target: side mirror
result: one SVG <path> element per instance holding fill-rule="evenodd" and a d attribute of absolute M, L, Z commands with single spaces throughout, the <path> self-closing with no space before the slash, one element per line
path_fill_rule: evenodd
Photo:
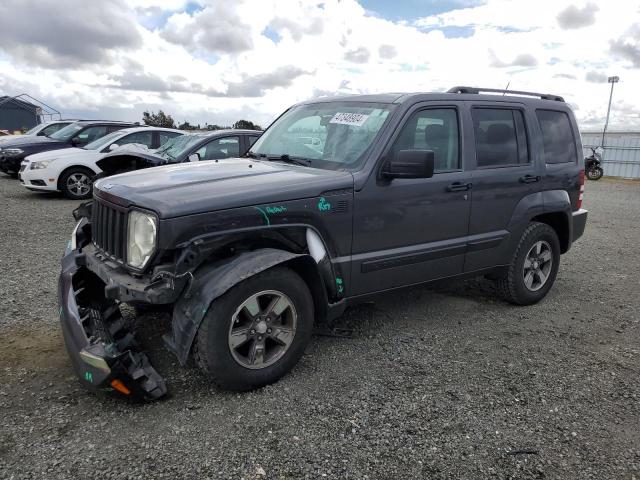
<path fill-rule="evenodd" d="M 196 162 L 200 161 L 200 155 L 196 152 L 197 153 L 193 153 L 188 156 L 188 161 L 191 162 Z"/>
<path fill-rule="evenodd" d="M 71 143 L 73 146 L 77 146 L 82 144 L 82 141 L 78 138 L 76 137 L 71 139 Z"/>
<path fill-rule="evenodd" d="M 415 178 L 431 178 L 434 173 L 434 152 L 430 150 L 400 150 L 397 154 L 396 158 L 389 161 L 385 166 L 382 172 L 384 177 L 391 179 L 396 178 L 402 178 L 406 179 Z"/>

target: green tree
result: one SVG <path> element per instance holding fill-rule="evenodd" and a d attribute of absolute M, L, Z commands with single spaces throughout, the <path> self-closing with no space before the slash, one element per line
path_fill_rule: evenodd
<path fill-rule="evenodd" d="M 161 109 L 157 113 L 153 112 L 143 111 L 143 124 L 151 126 L 169 128 L 177 128 L 173 119 L 170 115 L 166 115 Z"/>
<path fill-rule="evenodd" d="M 262 130 L 262 127 L 250 121 L 246 120 L 239 120 L 233 124 L 233 128 L 236 129 L 261 130 Z"/>

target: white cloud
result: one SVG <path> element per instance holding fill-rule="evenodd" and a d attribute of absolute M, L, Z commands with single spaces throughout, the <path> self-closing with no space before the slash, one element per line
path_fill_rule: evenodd
<path fill-rule="evenodd" d="M 438 91 L 460 84 L 503 88 L 510 81 L 511 88 L 561 94 L 575 107 L 580 123 L 595 128 L 603 122 L 609 86 L 600 82 L 608 75 L 619 75 L 611 121 L 615 127 L 640 127 L 640 101 L 634 87 L 640 81 L 639 12 L 636 2 L 598 2 L 550 0 L 526 1 L 490 0 L 486 3 L 398 24 L 370 14 L 354 0 L 247 0 L 236 2 L 202 1 L 197 9 L 184 10 L 191 2 L 180 0 L 135 0 L 126 7 L 114 0 L 95 6 L 97 19 L 106 19 L 107 11 L 120 15 L 118 24 L 108 24 L 125 39 L 138 37 L 138 41 L 111 44 L 98 34 L 96 43 L 75 42 L 87 51 L 72 50 L 69 39 L 62 42 L 64 62 L 36 62 L 41 42 L 14 32 L 0 46 L 0 91 L 20 94 L 23 89 L 62 110 L 103 111 L 129 119 L 140 118 L 142 110 L 158 106 L 178 119 L 204 124 L 232 122 L 234 115 L 251 115 L 250 119 L 265 125 L 291 103 L 331 93 L 363 93 L 393 91 Z M 50 20 L 38 16 L 38 11 L 54 11 L 59 2 L 27 0 L 20 9 L 42 31 Z M 150 12 L 167 22 L 150 29 L 136 23 L 141 12 Z M 114 11 L 108 6 L 121 5 Z M 20 38 L 20 49 L 14 46 Z"/>

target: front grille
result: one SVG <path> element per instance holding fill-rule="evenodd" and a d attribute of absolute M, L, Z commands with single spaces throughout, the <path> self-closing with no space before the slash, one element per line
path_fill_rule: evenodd
<path fill-rule="evenodd" d="M 92 240 L 94 245 L 104 253 L 115 260 L 123 262 L 126 254 L 126 237 L 127 215 L 126 211 L 120 210 L 102 203 L 95 199 L 92 208 Z"/>

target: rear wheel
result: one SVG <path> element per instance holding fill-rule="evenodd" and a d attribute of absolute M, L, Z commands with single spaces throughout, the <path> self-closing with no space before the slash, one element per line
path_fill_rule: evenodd
<path fill-rule="evenodd" d="M 59 187 L 63 194 L 67 197 L 74 200 L 91 198 L 93 185 L 94 173 L 88 169 L 79 167 L 73 167 L 65 172 L 60 179 L 59 183 Z"/>
<path fill-rule="evenodd" d="M 603 175 L 603 169 L 600 167 L 592 167 L 585 172 L 588 179 L 591 180 L 599 180 Z"/>
<path fill-rule="evenodd" d="M 507 272 L 495 281 L 502 296 L 509 302 L 520 305 L 527 305 L 535 303 L 544 298 L 554 283 L 559 266 L 560 256 L 560 244 L 555 230 L 546 224 L 534 222 L 524 231 Z"/>
<path fill-rule="evenodd" d="M 225 389 L 243 391 L 261 387 L 276 381 L 293 368 L 303 354 L 311 336 L 313 321 L 313 301 L 305 282 L 294 272 L 288 268 L 278 267 L 261 273 L 240 283 L 212 303 L 199 329 L 195 343 L 194 354 L 197 364 L 209 375 L 213 382 Z"/>

